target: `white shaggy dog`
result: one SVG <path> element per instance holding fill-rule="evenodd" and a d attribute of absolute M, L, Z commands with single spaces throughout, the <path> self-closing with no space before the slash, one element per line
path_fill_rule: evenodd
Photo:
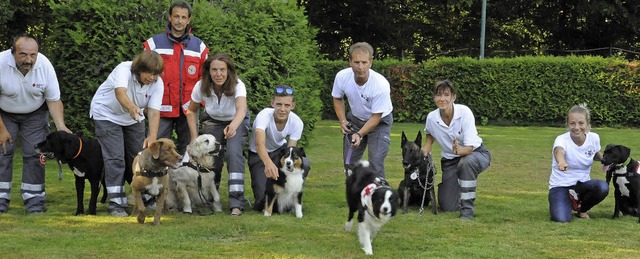
<path fill-rule="evenodd" d="M 221 145 L 216 140 L 214 136 L 210 134 L 204 134 L 197 137 L 194 142 L 187 147 L 187 153 L 183 161 L 183 165 L 169 172 L 170 180 L 171 181 L 167 201 L 168 208 L 175 209 L 181 209 L 185 213 L 192 214 L 192 206 L 205 205 L 209 205 L 213 202 L 214 211 L 218 212 L 222 211 L 222 207 L 218 190 L 214 183 L 214 178 L 215 174 L 212 170 L 214 165 L 214 157 L 217 156 L 221 149 Z"/>

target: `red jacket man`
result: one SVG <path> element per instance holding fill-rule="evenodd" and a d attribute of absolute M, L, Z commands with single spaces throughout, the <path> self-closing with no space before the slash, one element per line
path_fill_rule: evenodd
<path fill-rule="evenodd" d="M 190 140 L 190 134 L 184 113 L 191 97 L 191 93 L 195 83 L 199 81 L 202 75 L 201 69 L 209 50 L 202 40 L 190 34 L 191 28 L 189 24 L 192 10 L 190 5 L 184 2 L 174 2 L 169 9 L 168 23 L 165 33 L 155 35 L 143 43 L 145 49 L 157 51 L 164 60 L 164 71 L 161 76 L 164 83 L 164 95 L 161 110 L 161 116 L 158 137 L 172 138 L 172 133 L 175 128 L 178 138 L 178 150 L 183 155 Z"/>

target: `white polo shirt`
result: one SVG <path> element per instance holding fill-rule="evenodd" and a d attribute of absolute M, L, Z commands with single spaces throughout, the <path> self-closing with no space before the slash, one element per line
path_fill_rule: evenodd
<path fill-rule="evenodd" d="M 36 62 L 25 76 L 18 69 L 14 58 L 9 49 L 0 53 L 0 109 L 9 113 L 26 114 L 34 111 L 43 105 L 45 101 L 55 101 L 60 100 L 60 91 L 56 73 L 50 61 L 42 54 L 38 53 Z"/>
<path fill-rule="evenodd" d="M 252 152 L 256 152 L 255 135 L 256 129 L 261 129 L 265 131 L 266 135 L 266 141 L 265 145 L 268 152 L 273 152 L 288 142 L 286 138 L 289 135 L 289 139 L 297 141 L 301 138 L 304 126 L 303 122 L 298 115 L 293 112 L 290 112 L 286 125 L 282 131 L 278 131 L 276 125 L 274 118 L 274 108 L 264 108 L 255 118 L 253 125 L 253 132 L 250 144 L 250 149 Z"/>
<path fill-rule="evenodd" d="M 204 102 L 204 106 L 205 110 L 209 115 L 213 119 L 221 121 L 232 121 L 236 113 L 235 99 L 239 97 L 247 97 L 246 87 L 244 83 L 239 79 L 235 89 L 235 94 L 232 98 L 223 94 L 218 104 L 218 98 L 216 94 L 212 90 L 211 96 L 207 97 L 203 96 L 201 92 L 201 81 L 198 81 L 195 85 L 192 92 L 191 97 L 192 101 L 199 103 Z"/>
<path fill-rule="evenodd" d="M 389 115 L 393 109 L 390 93 L 390 85 L 386 78 L 373 70 L 369 69 L 369 77 L 367 81 L 363 86 L 359 86 L 355 81 L 354 73 L 352 68 L 345 68 L 336 74 L 332 91 L 333 98 L 342 98 L 346 95 L 352 114 L 359 119 L 365 121 L 369 119 L 373 113 L 382 113 L 382 117 Z"/>
<path fill-rule="evenodd" d="M 549 189 L 556 187 L 565 187 L 575 185 L 578 181 L 583 182 L 590 180 L 591 167 L 593 162 L 593 157 L 601 148 L 599 135 L 593 132 L 590 132 L 586 134 L 585 142 L 580 146 L 576 145 L 571 138 L 570 133 L 567 132 L 555 138 L 551 154 L 552 156 L 552 168 L 549 183 Z M 558 168 L 558 164 L 553 153 L 553 149 L 556 147 L 562 147 L 565 151 L 565 160 L 568 165 L 568 169 L 565 171 L 560 171 Z"/>
<path fill-rule="evenodd" d="M 127 88 L 127 95 L 132 102 L 137 106 L 141 108 L 149 108 L 159 110 L 160 108 L 164 91 L 164 87 L 162 79 L 158 77 L 157 81 L 148 85 L 141 85 L 131 71 L 132 61 L 127 61 L 119 64 L 110 74 L 107 79 L 97 90 L 91 102 L 90 109 L 90 117 L 96 120 L 106 120 L 122 126 L 128 126 L 137 123 L 117 100 L 115 93 L 115 88 Z"/>
<path fill-rule="evenodd" d="M 441 147 L 441 156 L 447 159 L 452 159 L 459 156 L 454 154 L 452 147 L 454 138 L 457 139 L 459 146 L 473 146 L 474 149 L 479 147 L 482 143 L 482 139 L 478 135 L 477 129 L 475 125 L 475 119 L 472 112 L 469 107 L 461 104 L 454 104 L 454 112 L 453 117 L 449 125 L 446 125 L 441 117 L 439 109 L 430 112 L 427 117 L 424 131 L 435 139 Z"/>

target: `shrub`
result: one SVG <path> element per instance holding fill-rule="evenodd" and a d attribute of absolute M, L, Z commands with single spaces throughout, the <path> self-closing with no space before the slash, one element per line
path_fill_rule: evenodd
<path fill-rule="evenodd" d="M 277 84 L 288 84 L 295 88 L 297 105 L 295 112 L 305 121 L 305 132 L 301 142 L 305 144 L 313 129 L 315 122 L 320 119 L 321 102 L 318 98 L 320 79 L 313 66 L 317 58 L 318 49 L 313 40 L 316 31 L 309 27 L 302 10 L 293 3 L 263 0 L 247 2 L 241 1 L 198 1 L 194 6 L 191 24 L 194 28 L 193 33 L 202 39 L 210 47 L 211 52 L 222 51 L 230 53 L 238 65 L 241 78 L 248 86 L 248 106 L 254 115 L 264 107 L 269 106 L 272 90 Z M 143 49 L 142 42 L 155 34 L 163 32 L 167 22 L 167 10 L 172 1 L 140 0 L 127 1 L 107 0 L 70 0 L 50 3 L 56 19 L 51 23 L 52 33 L 47 40 L 53 43 L 49 57 L 56 68 L 62 89 L 68 128 L 85 135 L 93 135 L 93 124 L 88 116 L 88 108 L 94 92 L 118 63 L 131 59 Z"/>

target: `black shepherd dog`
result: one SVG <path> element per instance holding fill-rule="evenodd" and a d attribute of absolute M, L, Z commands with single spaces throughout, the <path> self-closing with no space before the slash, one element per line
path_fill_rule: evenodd
<path fill-rule="evenodd" d="M 103 161 L 100 145 L 97 140 L 68 133 L 64 131 L 57 131 L 49 134 L 43 142 L 36 144 L 35 149 L 47 159 L 55 159 L 60 163 L 66 163 L 74 174 L 77 199 L 77 208 L 74 215 L 84 214 L 84 206 L 83 201 L 85 184 L 85 180 L 90 181 L 91 191 L 88 214 L 96 215 L 97 200 L 101 182 L 103 187 L 103 196 L 100 203 L 105 203 L 107 196 L 107 192 L 104 180 Z"/>
<path fill-rule="evenodd" d="M 437 203 L 435 193 L 434 183 L 436 172 L 435 166 L 431 154 L 424 156 L 421 150 L 421 146 L 422 136 L 419 130 L 416 138 L 414 142 L 409 142 L 403 130 L 401 144 L 403 160 L 404 174 L 404 179 L 399 183 L 398 192 L 403 211 L 403 213 L 408 213 L 408 205 L 419 206 L 428 206 L 431 201 L 432 205 L 431 209 L 433 214 L 438 214 Z"/>
<path fill-rule="evenodd" d="M 613 218 L 619 218 L 620 211 L 624 215 L 640 216 L 639 210 L 640 208 L 640 163 L 630 157 L 630 148 L 620 145 L 609 144 L 605 148 L 601 162 L 606 170 L 606 178 L 607 184 L 613 180 L 615 204 Z"/>

